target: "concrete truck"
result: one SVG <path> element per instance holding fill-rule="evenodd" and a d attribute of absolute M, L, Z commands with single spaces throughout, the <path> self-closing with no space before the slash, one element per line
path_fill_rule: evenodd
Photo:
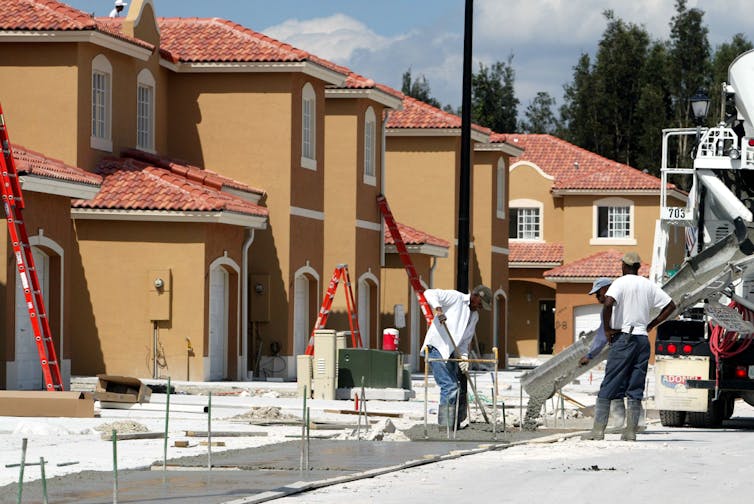
<path fill-rule="evenodd" d="M 655 400 L 663 426 L 716 427 L 732 415 L 734 403 L 739 397 L 754 406 L 754 288 L 754 225 L 750 209 L 754 203 L 754 50 L 740 55 L 729 67 L 728 83 L 724 83 L 721 90 L 723 107 L 720 124 L 710 128 L 680 128 L 663 130 L 661 177 L 661 215 L 656 224 L 650 277 L 672 297 L 677 307 L 676 314 L 658 327 L 655 343 Z M 542 403 L 559 389 L 608 356 L 607 348 L 587 366 L 578 365 L 595 334 L 594 330 L 544 364 L 522 376 L 522 385 L 530 397 L 525 424 L 534 428 Z M 695 143 L 692 168 L 681 168 L 670 166 L 671 141 Z M 671 181 L 689 182 L 688 200 L 685 207 L 668 205 L 668 188 Z M 670 233 L 685 233 L 686 251 L 669 250 Z M 734 104 L 726 115 L 726 103 Z"/>
<path fill-rule="evenodd" d="M 754 304 L 754 227 L 751 210 L 754 199 L 754 50 L 740 55 L 729 67 L 728 82 L 722 85 L 722 110 L 719 125 L 702 129 L 669 129 L 663 131 L 661 214 L 657 227 L 650 277 L 661 285 L 678 305 L 678 317 L 659 326 L 655 343 L 655 400 L 663 426 L 717 427 L 732 414 L 735 401 L 739 398 L 754 405 Z M 670 142 L 689 135 L 696 137 L 692 168 L 684 169 L 669 166 Z M 670 233 L 686 233 L 686 258 L 677 272 L 669 266 L 667 244 Z M 667 182 L 684 178 L 691 181 L 686 207 L 667 206 Z M 726 103 L 732 105 L 726 114 Z"/>

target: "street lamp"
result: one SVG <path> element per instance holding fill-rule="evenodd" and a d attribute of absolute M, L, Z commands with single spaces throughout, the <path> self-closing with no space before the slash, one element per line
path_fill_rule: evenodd
<path fill-rule="evenodd" d="M 709 108 L 710 99 L 707 95 L 704 90 L 700 88 L 696 92 L 689 100 L 696 123 L 700 125 L 707 116 Z"/>

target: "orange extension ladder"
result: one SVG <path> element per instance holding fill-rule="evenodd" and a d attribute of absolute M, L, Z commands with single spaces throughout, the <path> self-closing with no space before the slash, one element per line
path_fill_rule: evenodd
<path fill-rule="evenodd" d="M 24 202 L 3 113 L 0 105 L 0 142 L 3 154 L 0 158 L 0 186 L 3 207 L 7 221 L 9 236 L 16 260 L 16 264 L 23 290 L 31 324 L 41 363 L 46 391 L 63 391 L 63 386 L 59 363 L 56 354 L 37 273 L 22 213 Z"/>
<path fill-rule="evenodd" d="M 314 335 L 317 330 L 324 328 L 331 309 L 334 296 L 340 281 L 343 280 L 346 290 L 346 305 L 352 341 L 352 347 L 357 348 L 362 347 L 360 332 L 354 297 L 351 284 L 350 275 L 346 264 L 339 264 L 335 269 L 332 277 L 330 281 L 321 307 L 307 346 L 305 353 L 307 355 L 313 355 L 314 351 Z"/>
<path fill-rule="evenodd" d="M 384 195 L 380 194 L 377 198 L 377 203 L 386 224 L 392 236 L 401 260 L 408 275 L 410 283 L 415 293 L 428 326 L 432 323 L 434 316 L 432 309 L 429 305 L 423 293 L 424 289 L 420 281 L 417 273 L 388 204 L 387 200 Z"/>

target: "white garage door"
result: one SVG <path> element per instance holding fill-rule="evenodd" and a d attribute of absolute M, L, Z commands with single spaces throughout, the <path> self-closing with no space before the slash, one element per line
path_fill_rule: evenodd
<path fill-rule="evenodd" d="M 585 334 L 597 329 L 601 322 L 601 316 L 602 304 L 594 304 L 592 305 L 588 305 L 575 307 L 574 312 L 574 343 L 583 333 Z"/>

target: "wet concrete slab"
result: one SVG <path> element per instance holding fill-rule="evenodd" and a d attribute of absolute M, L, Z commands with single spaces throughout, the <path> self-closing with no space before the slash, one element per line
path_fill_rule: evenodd
<path fill-rule="evenodd" d="M 490 444 L 489 432 L 485 433 L 482 427 L 461 430 L 467 438 L 449 441 L 440 437 L 445 434 L 434 426 L 433 442 L 401 442 L 354 440 L 311 440 L 309 448 L 310 471 L 300 471 L 301 444 L 299 440 L 253 448 L 212 453 L 213 471 L 207 470 L 207 455 L 180 458 L 168 461 L 168 471 L 146 469 L 118 471 L 118 503 L 147 503 L 168 502 L 217 504 L 249 496 L 259 496 L 276 489 L 288 492 L 312 482 L 351 476 L 417 461 L 417 465 L 458 451 L 473 450 Z M 102 504 L 113 502 L 113 472 L 109 470 L 100 472 L 88 471 L 47 480 L 49 502 L 61 503 Z M 501 432 L 499 444 L 552 434 L 552 431 L 528 432 Z M 42 481 L 23 484 L 23 502 L 42 502 Z M 17 483 L 0 487 L 0 504 L 15 503 L 17 498 Z M 424 426 L 419 426 L 422 439 Z"/>

